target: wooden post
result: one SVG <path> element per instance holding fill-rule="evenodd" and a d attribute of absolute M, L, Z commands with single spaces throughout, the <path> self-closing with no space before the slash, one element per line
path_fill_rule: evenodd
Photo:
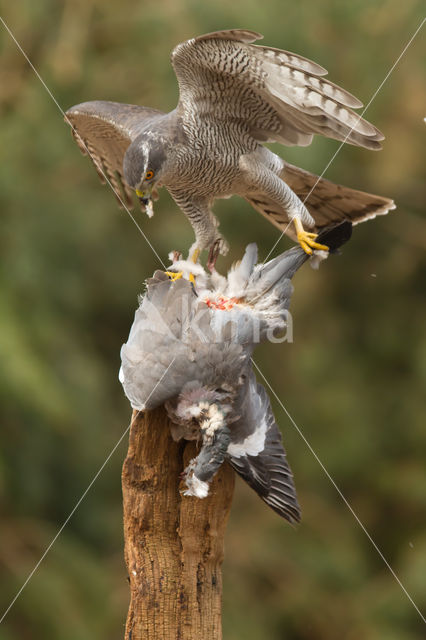
<path fill-rule="evenodd" d="M 224 553 L 224 535 L 232 499 L 234 483 L 234 471 L 225 463 L 211 483 L 209 496 L 204 499 L 182 496 L 179 490 L 182 486 L 180 475 L 190 459 L 196 454 L 196 442 L 175 442 L 171 439 L 168 416 L 162 406 L 152 412 L 133 412 L 128 453 L 123 466 L 122 482 L 124 513 L 125 558 L 129 577 L 131 597 L 126 627 L 125 640 L 218 640 L 222 639 L 221 620 L 221 600 L 222 588 L 221 569 Z"/>

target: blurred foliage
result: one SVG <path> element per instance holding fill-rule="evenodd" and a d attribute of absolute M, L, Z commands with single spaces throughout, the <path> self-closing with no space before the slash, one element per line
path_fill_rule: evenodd
<path fill-rule="evenodd" d="M 120 346 L 126 338 L 143 281 L 159 264 L 150 248 L 125 212 L 118 210 L 109 189 L 100 185 L 89 161 L 81 156 L 58 109 L 4 28 L 0 24 L 0 208 L 2 217 L 0 290 L 2 446 L 0 456 L 1 545 L 0 609 L 6 609 L 127 427 L 130 411 L 117 379 Z M 306 267 L 297 277 L 293 306 L 295 343 L 259 348 L 258 365 L 420 609 L 426 605 L 426 487 L 424 470 L 426 353 L 424 301 L 426 228 L 422 202 L 424 88 L 420 36 L 416 38 L 365 114 L 387 135 L 384 150 L 378 154 L 345 146 L 326 173 L 331 180 L 394 197 L 399 209 L 388 216 L 360 226 L 340 257 L 328 260 L 317 274 Z M 23 0 L 3 6 L 3 17 L 62 108 L 90 99 L 107 99 L 172 109 L 178 97 L 168 52 L 181 40 L 212 30 L 240 26 L 264 32 L 267 45 L 294 50 L 328 67 L 332 79 L 368 102 L 423 18 L 420 1 L 310 0 L 300 3 L 243 1 L 131 0 L 107 3 L 100 0 Z M 227 537 L 224 571 L 224 627 L 226 640 L 355 640 L 412 640 L 425 636 L 421 619 L 279 404 L 274 404 L 294 472 L 304 515 L 298 530 L 292 530 L 239 481 Z M 123 634 L 128 595 L 122 551 L 120 469 L 126 451 L 123 440 L 0 626 L 0 640 L 39 638 L 62 640 L 116 639 Z M 224 268 L 255 238 L 264 257 L 279 233 L 236 197 L 215 207 L 233 251 L 218 266 Z M 164 261 L 171 247 L 184 250 L 193 242 L 190 226 L 164 191 L 152 221 L 136 214 L 142 229 Z M 309 149 L 275 149 L 291 161 L 320 174 L 339 145 L 332 140 L 316 139 Z"/>

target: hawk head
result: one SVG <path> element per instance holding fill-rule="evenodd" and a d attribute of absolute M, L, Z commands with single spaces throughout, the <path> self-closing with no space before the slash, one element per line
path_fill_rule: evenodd
<path fill-rule="evenodd" d="M 152 208 L 152 192 L 156 184 L 158 184 L 163 171 L 166 155 L 164 146 L 159 138 L 155 139 L 148 134 L 142 133 L 129 146 L 124 156 L 123 163 L 123 168 L 124 178 L 127 184 L 135 191 L 138 198 L 143 205 L 147 207 L 148 213 Z"/>

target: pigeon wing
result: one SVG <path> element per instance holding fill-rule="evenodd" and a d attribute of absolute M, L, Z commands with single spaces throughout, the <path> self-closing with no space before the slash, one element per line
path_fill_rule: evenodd
<path fill-rule="evenodd" d="M 267 393 L 263 386 L 257 382 L 253 372 L 250 368 L 245 386 L 240 396 L 240 418 L 234 423 L 230 425 L 231 431 L 231 442 L 228 447 L 226 456 L 228 461 L 235 470 L 258 494 L 272 509 L 291 523 L 300 522 L 300 509 L 297 499 L 292 473 L 288 464 L 280 432 L 274 418 Z"/>

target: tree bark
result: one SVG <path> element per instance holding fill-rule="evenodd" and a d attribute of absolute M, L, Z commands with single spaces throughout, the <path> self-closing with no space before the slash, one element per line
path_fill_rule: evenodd
<path fill-rule="evenodd" d="M 128 453 L 123 466 L 122 480 L 124 515 L 125 558 L 129 577 L 131 597 L 126 627 L 125 640 L 218 640 L 222 639 L 221 620 L 221 600 L 222 588 L 221 569 L 224 553 L 224 535 L 232 499 L 234 483 L 234 472 L 225 462 L 211 483 L 209 496 L 204 499 L 183 496 L 180 491 L 183 487 L 181 473 L 196 452 L 196 442 L 175 442 L 171 439 L 168 416 L 162 407 L 153 411 L 133 413 Z"/>

